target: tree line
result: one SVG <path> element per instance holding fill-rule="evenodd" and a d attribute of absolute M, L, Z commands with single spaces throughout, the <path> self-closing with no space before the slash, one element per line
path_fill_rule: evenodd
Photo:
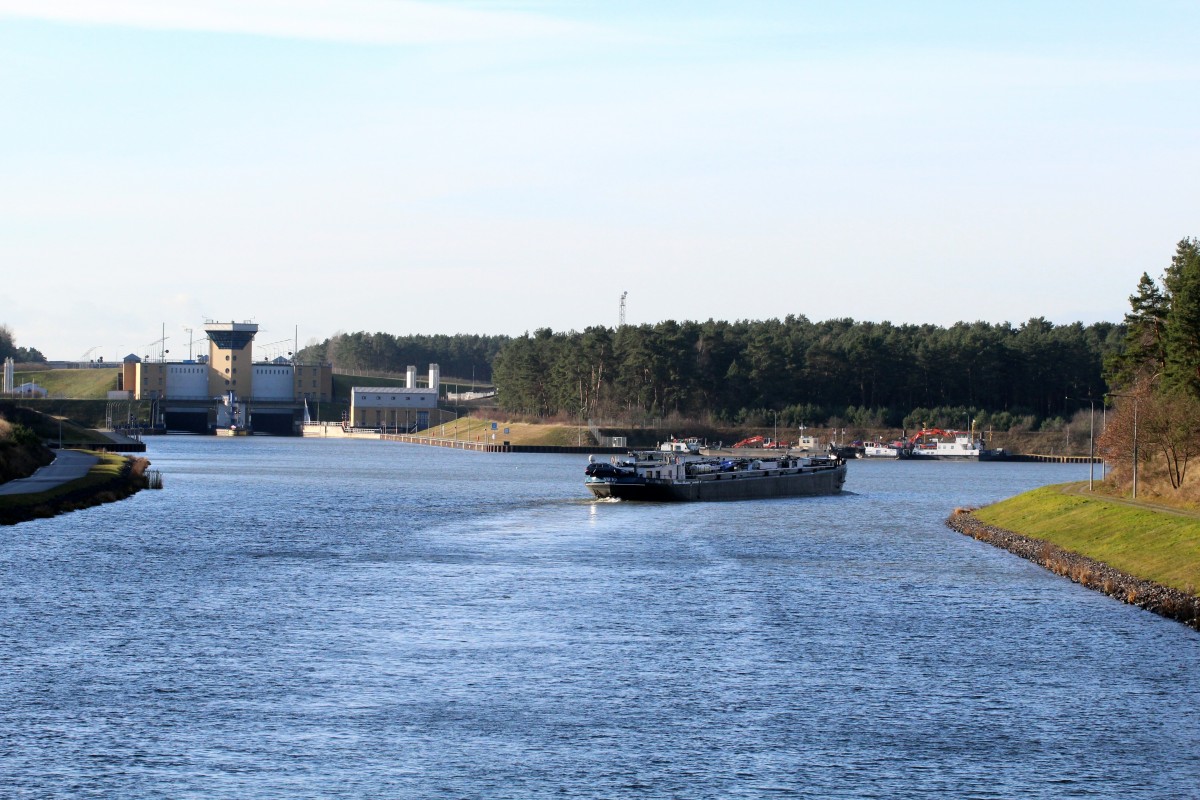
<path fill-rule="evenodd" d="M 960 322 L 949 327 L 833 320 L 813 322 L 803 316 L 789 316 L 782 320 L 675 322 L 558 332 L 543 328 L 506 342 L 495 358 L 494 373 L 499 402 L 506 410 L 541 416 L 560 414 L 583 418 L 678 415 L 741 424 L 837 423 L 898 427 L 926 423 L 961 427 L 967 420 L 1007 428 L 1019 419 L 1029 424 L 1074 413 L 1080 398 L 1104 392 L 1104 360 L 1119 351 L 1126 336 L 1124 326 L 1110 323 L 1056 325 L 1037 317 L 1020 325 Z"/>
<path fill-rule="evenodd" d="M 490 383 L 492 379 L 492 363 L 509 337 L 465 334 L 451 335 L 410 335 L 398 336 L 386 333 L 340 332 L 322 342 L 312 342 L 298 352 L 297 361 L 301 363 L 331 363 L 335 371 L 343 373 L 404 373 L 409 365 L 416 365 L 422 374 L 429 363 L 438 363 L 442 375 L 465 379 L 472 377 L 481 382 Z"/>
<path fill-rule="evenodd" d="M 1130 311 L 1125 315 L 1122 347 L 1106 359 L 1106 374 L 1112 389 L 1109 398 L 1116 405 L 1100 441 L 1102 451 L 1124 476 L 1131 479 L 1134 463 L 1162 469 L 1174 490 L 1182 487 L 1190 461 L 1200 452 L 1200 239 L 1186 237 L 1177 244 L 1175 253 L 1159 281 L 1143 273 L 1130 300 Z"/>
<path fill-rule="evenodd" d="M 442 374 L 494 383 L 503 410 L 537 416 L 637 419 L 676 415 L 720 424 L 845 425 L 912 428 L 920 425 L 1034 428 L 1067 417 L 1095 402 L 1115 405 L 1100 445 L 1114 464 L 1129 463 L 1136 449 L 1140 460 L 1161 459 L 1174 486 L 1181 486 L 1189 463 L 1200 451 L 1200 239 L 1184 238 L 1159 281 L 1142 274 L 1122 323 L 1054 324 L 1039 316 L 1022 323 L 960 322 L 950 326 L 879 323 L 840 319 L 815 322 L 801 315 L 757 321 L 675 321 L 559 332 L 544 327 L 518 337 L 475 335 L 394 335 L 383 333 L 341 333 L 301 350 L 302 361 L 330 361 L 338 372 L 402 372 L 410 364 L 440 363 Z M 0 328 L 0 346 L 12 339 Z"/>
<path fill-rule="evenodd" d="M 42 363 L 46 362 L 45 356 L 35 348 L 25 347 L 18 347 L 13 333 L 8 325 L 0 324 L 0 361 L 10 357 L 17 363 Z"/>

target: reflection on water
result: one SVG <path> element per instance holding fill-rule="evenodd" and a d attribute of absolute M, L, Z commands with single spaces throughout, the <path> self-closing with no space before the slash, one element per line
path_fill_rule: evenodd
<path fill-rule="evenodd" d="M 124 502 L 7 529 L 0 550 L 0 783 L 17 796 L 320 797 L 410 796 L 875 797 L 1188 797 L 1200 783 L 1195 737 L 1200 730 L 1200 639 L 1194 631 L 1105 598 L 947 529 L 942 522 L 955 505 L 980 505 L 1040 484 L 1087 479 L 1086 466 L 854 462 L 844 495 L 720 504 L 654 505 L 592 501 L 581 484 L 586 456 L 483 455 L 372 442 L 172 437 L 152 441 L 150 455 L 167 486 Z"/>

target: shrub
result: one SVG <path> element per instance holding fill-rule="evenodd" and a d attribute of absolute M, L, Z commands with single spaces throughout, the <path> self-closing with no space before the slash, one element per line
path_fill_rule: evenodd
<path fill-rule="evenodd" d="M 11 425 L 11 438 L 19 445 L 29 447 L 38 446 L 42 444 L 41 437 L 30 428 L 19 423 Z"/>

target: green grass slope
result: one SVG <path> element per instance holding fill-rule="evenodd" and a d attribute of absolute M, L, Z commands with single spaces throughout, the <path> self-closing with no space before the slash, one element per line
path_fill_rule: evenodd
<path fill-rule="evenodd" d="M 66 369 L 20 372 L 13 373 L 16 386 L 26 382 L 35 382 L 47 390 L 51 398 L 82 399 L 106 399 L 108 391 L 116 390 L 119 370 L 114 368 L 103 369 Z"/>
<path fill-rule="evenodd" d="M 1135 576 L 1193 594 L 1200 583 L 1200 517 L 1152 508 L 1135 506 L 1076 493 L 1077 485 L 1040 488 L 978 510 L 974 515 L 984 523 L 1055 544 L 1065 549 L 1097 560 Z"/>
<path fill-rule="evenodd" d="M 10 525 L 33 519 L 51 517 L 58 514 L 123 499 L 147 486 L 145 472 L 150 462 L 142 458 L 136 459 L 116 454 L 98 453 L 99 461 L 81 478 L 39 493 L 0 496 L 0 525 Z"/>

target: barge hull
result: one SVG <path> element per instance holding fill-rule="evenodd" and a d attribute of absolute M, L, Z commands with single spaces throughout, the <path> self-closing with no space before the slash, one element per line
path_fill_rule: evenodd
<path fill-rule="evenodd" d="M 700 476 L 684 481 L 653 480 L 590 480 L 585 484 L 597 498 L 665 502 L 742 500 L 800 496 L 815 496 L 835 494 L 841 492 L 846 476 L 846 465 L 842 464 L 835 468 L 809 472 L 794 472 L 784 471 L 776 475 L 755 476 L 727 473 Z"/>

